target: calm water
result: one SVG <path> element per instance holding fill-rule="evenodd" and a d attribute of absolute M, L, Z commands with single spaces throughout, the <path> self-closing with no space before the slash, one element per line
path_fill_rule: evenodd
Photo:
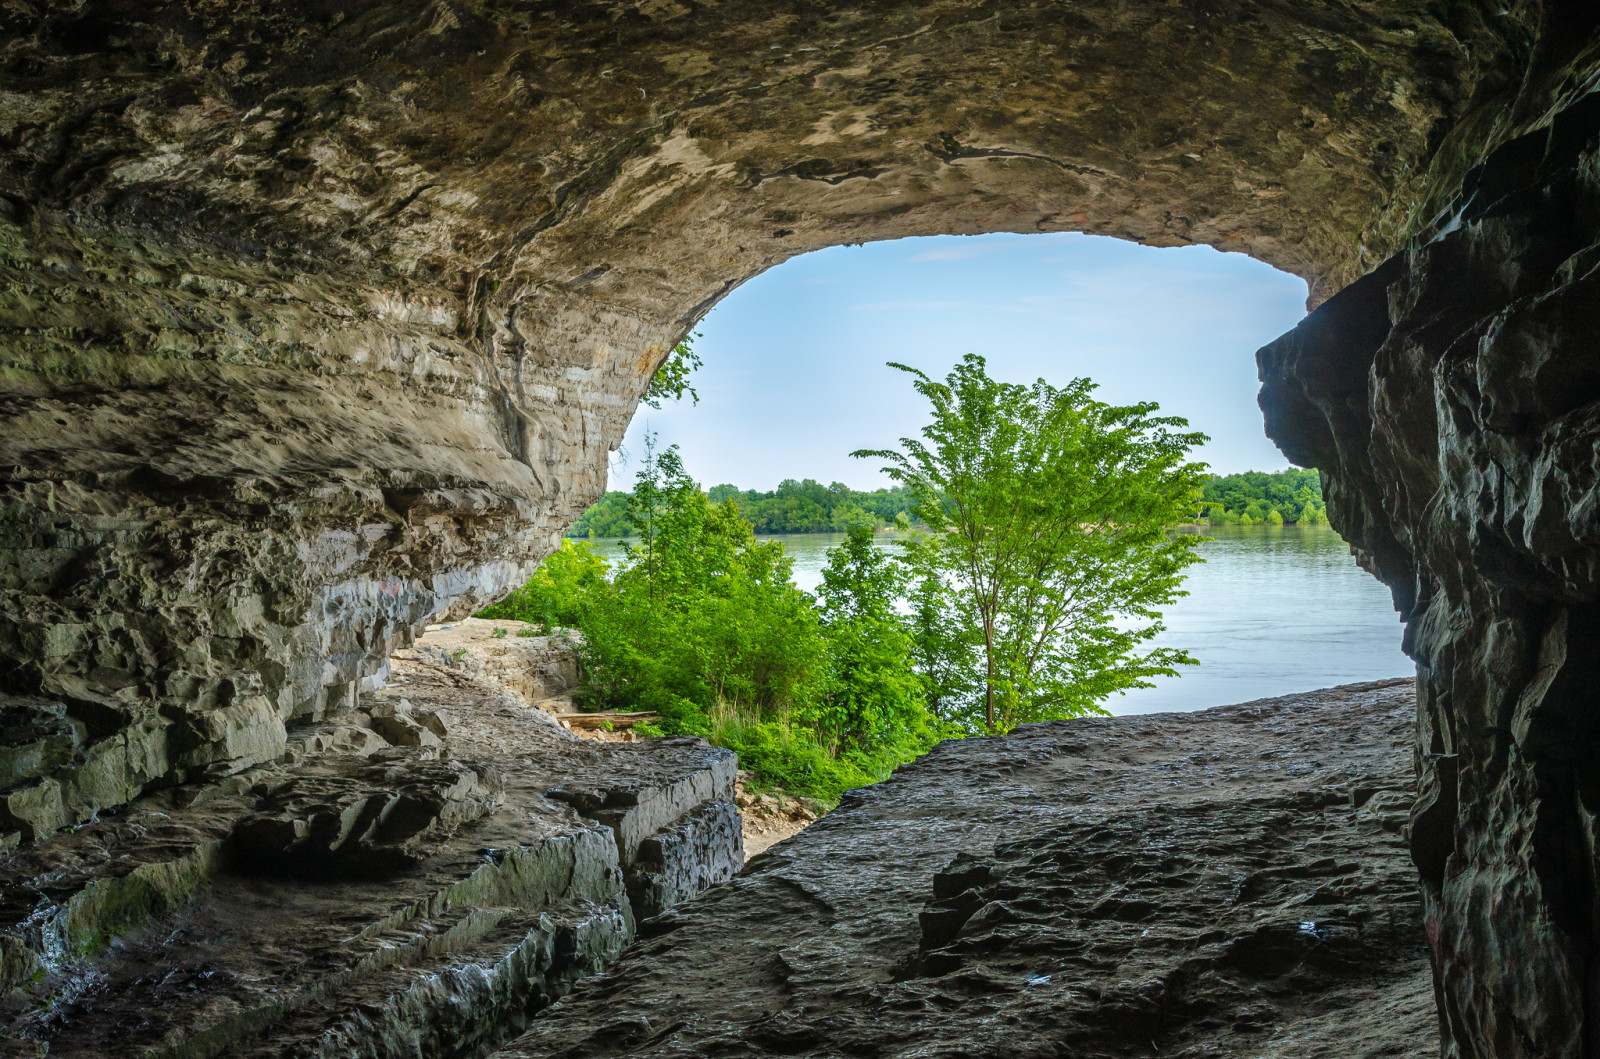
<path fill-rule="evenodd" d="M 1113 698 L 1107 706 L 1117 714 L 1197 709 L 1351 682 L 1411 675 L 1414 666 L 1400 651 L 1401 628 L 1387 589 L 1355 564 L 1344 542 L 1328 527 L 1219 527 L 1206 532 L 1214 539 L 1200 548 L 1206 562 L 1191 568 L 1187 584 L 1190 594 L 1169 608 L 1159 644 L 1187 649 L 1201 664 L 1184 669 L 1181 676 Z M 777 535 L 794 559 L 795 582 L 808 591 L 816 591 L 828 548 L 842 541 L 842 534 Z M 620 541 L 593 541 L 607 559 L 620 555 Z M 892 547 L 887 536 L 881 546 Z"/>

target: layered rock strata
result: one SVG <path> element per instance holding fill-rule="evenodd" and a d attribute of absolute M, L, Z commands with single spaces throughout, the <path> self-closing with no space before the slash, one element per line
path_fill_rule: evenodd
<path fill-rule="evenodd" d="M 447 669 L 400 660 L 405 698 L 363 700 L 370 727 L 347 723 L 295 731 L 287 760 L 212 784 L 184 786 L 140 798 L 119 814 L 23 850 L 0 867 L 0 1047 L 26 1055 L 101 1057 L 475 1056 L 503 1041 L 578 980 L 606 966 L 634 936 L 636 923 L 731 877 L 742 865 L 732 755 L 690 739 L 622 745 L 582 742 L 502 690 Z"/>
<path fill-rule="evenodd" d="M 1406 250 L 1326 303 L 1293 332 L 1259 353 L 1268 430 L 1294 461 L 1323 468 L 1331 517 L 1365 562 L 1394 588 L 1421 687 L 1416 760 L 1421 786 L 1410 843 L 1422 879 L 1449 1057 L 1575 1059 L 1600 1049 L 1600 828 L 1600 718 L 1592 690 L 1600 659 L 1600 122 L 1600 94 L 1555 113 L 1545 128 L 1510 142 L 1469 173 L 1462 192 Z"/>
<path fill-rule="evenodd" d="M 795 254 L 839 243 L 940 232 L 1087 231 L 1167 245 L 1201 242 L 1250 253 L 1307 277 L 1320 299 L 1392 252 L 1437 155 L 1449 169 L 1483 137 L 1449 140 L 1449 129 L 1515 80 L 1544 16 L 1532 5 L 1249 1 L 1224 5 L 897 0 L 891 3 L 604 1 L 554 8 L 422 0 L 296 5 L 23 1 L 0 10 L 0 668 L 5 690 L 31 697 L 8 708 L 7 732 L 70 728 L 25 765 L 0 771 L 0 829 L 24 838 L 83 820 L 147 787 L 251 767 L 281 754 L 287 729 L 346 712 L 381 679 L 386 657 L 436 615 L 465 612 L 516 585 L 604 484 L 607 459 L 666 349 L 736 284 Z"/>
<path fill-rule="evenodd" d="M 731 883 L 648 924 L 644 939 L 607 973 L 580 984 L 495 1059 L 736 1055 L 1029 1057 L 1220 1056 L 1345 1059 L 1428 1055 L 1438 1050 L 1427 947 L 1404 830 L 1413 796 L 1410 743 L 1416 700 L 1409 680 L 1355 686 L 1192 713 L 1023 726 L 1007 738 L 947 742 L 882 784 L 853 793 L 831 814 L 758 859 Z"/>
<path fill-rule="evenodd" d="M 607 458 L 666 349 L 735 285 L 794 254 L 840 243 L 932 233 L 1079 231 L 1244 251 L 1304 276 L 1325 311 L 1262 356 L 1270 428 L 1288 452 L 1323 468 L 1335 522 L 1396 591 L 1423 680 L 1415 854 L 1427 893 L 1449 1049 L 1458 1056 L 1580 1056 L 1600 1050 L 1594 795 L 1585 769 L 1595 743 L 1582 677 L 1594 652 L 1592 364 L 1593 92 L 1600 69 L 1600 15 L 1581 0 L 1161 3 L 911 0 L 882 3 L 620 0 L 549 6 L 419 0 L 301 5 L 22 0 L 0 9 L 0 728 L 0 849 L 21 847 L 159 787 L 223 781 L 294 753 L 290 731 L 323 724 L 338 743 L 393 652 L 438 614 L 461 614 L 518 582 L 603 484 Z"/>

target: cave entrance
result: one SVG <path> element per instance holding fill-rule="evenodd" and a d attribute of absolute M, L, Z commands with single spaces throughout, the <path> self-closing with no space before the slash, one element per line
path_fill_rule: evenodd
<path fill-rule="evenodd" d="M 832 247 L 791 258 L 735 288 L 696 325 L 695 351 L 705 361 L 693 378 L 699 399 L 640 407 L 610 465 L 610 491 L 630 490 L 647 435 L 679 448 L 689 471 L 716 500 L 734 496 L 761 536 L 782 538 L 800 587 L 813 592 L 853 501 L 841 498 L 845 489 L 868 493 L 888 485 L 876 463 L 850 459 L 851 450 L 888 446 L 921 428 L 926 405 L 885 361 L 900 361 L 940 378 L 964 353 L 981 353 L 996 376 L 1010 381 L 1094 379 L 1102 399 L 1122 404 L 1153 400 L 1210 437 L 1196 453 L 1218 476 L 1283 472 L 1292 466 L 1263 432 L 1254 350 L 1293 328 L 1306 315 L 1307 283 L 1248 256 L 1197 246 L 1159 248 L 1091 234 L 929 236 Z M 1202 664 L 1107 700 L 1115 713 L 1189 710 L 1410 673 L 1389 592 L 1355 563 L 1343 541 L 1324 523 L 1301 523 L 1286 505 L 1287 527 L 1219 525 L 1187 583 L 1190 594 L 1168 607 L 1158 645 L 1189 650 Z M 626 521 L 616 497 L 600 503 L 573 528 L 613 559 L 621 558 Z"/>

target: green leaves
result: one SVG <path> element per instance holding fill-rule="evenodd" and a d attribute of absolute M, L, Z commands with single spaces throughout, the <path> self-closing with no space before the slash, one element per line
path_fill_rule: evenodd
<path fill-rule="evenodd" d="M 687 394 L 694 404 L 698 404 L 698 394 L 689 381 L 694 371 L 702 366 L 702 359 L 693 350 L 693 341 L 703 336 L 694 332 L 676 343 L 653 375 L 641 399 L 643 404 L 659 409 L 663 399 L 680 400 Z"/>
<path fill-rule="evenodd" d="M 1186 460 L 1190 449 L 1205 440 L 1180 418 L 1156 416 L 1154 403 L 1115 407 L 1093 399 L 1094 383 L 1078 378 L 1059 390 L 1040 379 L 1029 388 L 988 378 L 984 358 L 969 354 L 940 382 L 901 364 L 932 410 L 919 438 L 902 438 L 899 450 L 861 450 L 852 455 L 886 460 L 885 473 L 913 494 L 912 513 L 932 530 L 907 547 L 907 561 L 917 590 L 913 610 L 924 675 L 942 716 L 987 731 L 1006 731 L 1019 722 L 1091 713 L 1114 691 L 1139 686 L 1192 660 L 1181 652 L 1143 648 L 1160 630 L 1160 608 L 1182 593 L 1183 570 L 1195 560 L 1196 537 L 1170 535 L 1169 527 L 1192 517 L 1205 476 L 1205 466 Z M 976 702 L 960 673 L 980 666 Z"/>
<path fill-rule="evenodd" d="M 1291 469 L 1275 472 L 1249 472 L 1212 478 L 1204 486 L 1200 506 L 1204 519 L 1211 525 L 1256 524 L 1279 525 L 1290 522 L 1302 525 L 1318 525 L 1326 522 L 1326 509 L 1321 492 L 1320 475 L 1316 470 Z"/>

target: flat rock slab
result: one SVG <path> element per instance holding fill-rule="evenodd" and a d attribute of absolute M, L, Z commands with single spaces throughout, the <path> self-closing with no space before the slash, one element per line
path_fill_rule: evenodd
<path fill-rule="evenodd" d="M 1410 742 L 1415 706 L 1410 680 L 1355 685 L 1182 715 L 1137 716 L 1025 726 L 1009 736 L 946 743 L 884 783 L 849 796 L 834 813 L 767 853 L 731 883 L 644 925 L 644 940 L 608 972 L 585 982 L 539 1017 L 499 1058 L 724 1056 L 1041 1057 L 1159 1056 L 1321 1059 L 1438 1054 L 1438 1030 L 1415 876 L 1402 835 L 1413 787 Z"/>
<path fill-rule="evenodd" d="M 424 718 L 444 734 L 429 743 L 390 745 L 371 730 L 325 725 L 295 736 L 285 760 L 206 786 L 178 788 L 143 797 L 116 815 L 17 851 L 0 862 L 0 1056 L 276 1059 L 288 1056 L 456 1059 L 483 1054 L 522 1030 L 533 1013 L 620 955 L 638 921 L 733 875 L 742 865 L 732 753 L 689 738 L 607 745 L 579 740 L 501 687 L 421 661 L 400 661 L 395 675 L 406 696 L 374 697 L 361 714 L 375 721 Z M 371 734 L 385 748 L 372 752 L 354 731 Z"/>

